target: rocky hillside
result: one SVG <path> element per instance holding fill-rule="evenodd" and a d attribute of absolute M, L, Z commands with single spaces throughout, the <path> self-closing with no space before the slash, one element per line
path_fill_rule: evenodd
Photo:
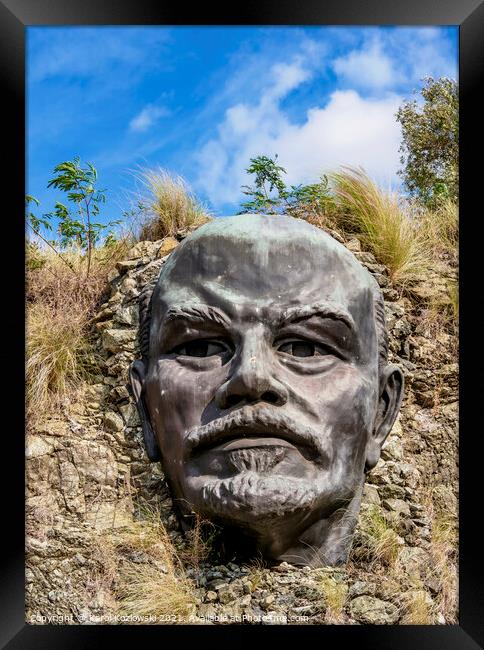
<path fill-rule="evenodd" d="M 438 269 L 404 296 L 392 286 L 385 268 L 354 239 L 344 243 L 376 277 L 385 296 L 391 360 L 401 365 L 406 377 L 405 398 L 401 413 L 385 445 L 381 460 L 369 475 L 350 561 L 344 568 L 302 569 L 285 564 L 269 568 L 261 562 L 221 564 L 206 538 L 184 540 L 171 509 L 171 501 L 158 464 L 149 464 L 143 448 L 140 425 L 128 384 L 127 367 L 137 354 L 138 298 L 143 286 L 154 279 L 178 240 L 171 239 L 137 244 L 110 279 L 110 294 L 92 323 L 93 344 L 101 362 L 97 381 L 85 387 L 82 398 L 66 407 L 62 416 L 47 417 L 27 436 L 27 621 L 43 623 L 150 622 L 302 624 L 327 623 L 453 623 L 457 621 L 456 546 L 457 480 L 457 346 L 455 334 L 435 325 L 425 308 L 429 298 L 445 289 L 444 273 L 452 275 L 452 268 Z M 139 599 L 140 583 L 147 598 Z"/>

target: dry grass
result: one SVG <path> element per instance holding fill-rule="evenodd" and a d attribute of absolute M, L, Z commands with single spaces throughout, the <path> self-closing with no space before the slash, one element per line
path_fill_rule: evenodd
<path fill-rule="evenodd" d="M 50 306 L 39 303 L 30 307 L 27 319 L 27 356 L 26 371 L 27 393 L 27 412 L 30 417 L 42 412 L 56 410 L 69 396 L 73 396 L 80 383 L 88 377 L 95 364 L 95 359 L 85 336 L 86 317 L 81 308 L 70 309 L 64 313 L 57 311 Z"/>
<path fill-rule="evenodd" d="M 458 223 L 458 206 L 450 200 L 446 200 L 433 210 L 415 208 L 417 217 L 421 224 L 421 228 L 425 236 L 428 240 L 434 253 L 439 256 L 445 256 L 456 265 L 457 261 L 459 236 Z"/>
<path fill-rule="evenodd" d="M 122 241 L 114 245 L 94 251 L 90 276 L 85 278 L 85 260 L 83 255 L 78 251 L 63 252 L 63 260 L 53 252 L 35 250 L 35 263 L 27 269 L 26 373 L 27 393 L 27 412 L 31 422 L 43 414 L 55 411 L 69 398 L 73 396 L 83 380 L 96 371 L 96 358 L 87 335 L 90 319 L 99 303 L 106 285 L 108 275 L 118 260 L 125 255 L 129 247 L 129 242 Z"/>
<path fill-rule="evenodd" d="M 440 583 L 440 591 L 437 597 L 437 604 L 447 623 L 457 623 L 458 594 L 457 577 L 457 561 L 456 557 L 457 537 L 456 522 L 450 517 L 443 514 L 437 514 L 433 517 L 430 552 L 434 563 L 434 573 Z"/>
<path fill-rule="evenodd" d="M 116 604 L 116 615 L 123 616 L 156 617 L 157 622 L 176 623 L 182 622 L 193 613 L 196 600 L 194 585 L 186 574 L 182 558 L 163 523 L 158 509 L 152 506 L 144 505 L 140 510 L 136 519 L 126 527 L 109 531 L 105 535 L 104 543 L 105 555 L 111 555 L 107 565 L 111 569 L 107 579 L 111 580 Z"/>
<path fill-rule="evenodd" d="M 337 581 L 332 577 L 326 576 L 321 579 L 321 589 L 324 596 L 326 607 L 326 623 L 337 624 L 342 622 L 344 618 L 344 608 L 346 601 L 348 591 L 348 587 L 346 583 Z"/>
<path fill-rule="evenodd" d="M 422 584 L 420 589 L 413 589 L 409 594 L 404 605 L 403 614 L 401 621 L 402 624 L 417 625 L 430 625 L 434 623 L 435 619 L 435 607 L 432 603 L 432 600 Z"/>
<path fill-rule="evenodd" d="M 360 512 L 360 528 L 366 541 L 366 547 L 359 551 L 360 556 L 362 553 L 369 562 L 369 570 L 372 570 L 372 565 L 377 565 L 382 564 L 390 568 L 395 565 L 400 547 L 400 542 L 398 534 L 387 521 L 379 507 L 375 505 L 370 505 Z"/>
<path fill-rule="evenodd" d="M 192 583 L 188 580 L 170 573 L 164 573 L 157 565 L 126 563 L 120 568 L 119 585 L 117 589 L 118 611 L 119 616 L 131 616 L 156 617 L 157 622 L 174 623 L 188 622 L 190 615 L 194 614 L 196 601 L 193 591 Z"/>
<path fill-rule="evenodd" d="M 206 209 L 189 189 L 187 183 L 182 177 L 174 175 L 161 168 L 143 170 L 136 175 L 143 188 L 142 194 L 138 198 L 138 204 L 142 207 L 143 221 L 139 235 L 139 241 L 145 240 L 156 241 L 168 236 L 176 236 L 180 231 L 184 232 L 206 223 L 211 218 Z"/>
<path fill-rule="evenodd" d="M 250 593 L 252 593 L 258 589 L 259 587 L 263 585 L 266 569 L 267 571 L 267 565 L 261 557 L 252 557 L 250 562 L 244 565 L 246 569 L 248 569 L 247 579 L 249 580 L 250 584 Z"/>
<path fill-rule="evenodd" d="M 422 315 L 423 320 L 432 333 L 437 334 L 440 331 L 447 331 L 452 334 L 457 335 L 458 331 L 459 317 L 459 288 L 457 280 L 449 279 L 446 283 L 446 287 L 443 291 L 431 296 Z"/>
<path fill-rule="evenodd" d="M 417 227 L 411 214 L 402 207 L 397 195 L 382 191 L 362 170 L 346 167 L 341 171 L 330 174 L 339 214 L 337 218 L 339 228 L 348 233 L 355 233 L 360 239 L 365 249 L 373 253 L 377 261 L 387 266 L 393 283 L 404 285 L 418 276 L 427 268 L 429 257 L 429 246 L 421 231 Z"/>
<path fill-rule="evenodd" d="M 179 556 L 184 565 L 198 569 L 201 563 L 209 560 L 213 553 L 216 542 L 221 533 L 222 529 L 210 521 L 201 518 L 198 514 L 194 514 L 192 528 L 185 533 L 185 543 L 183 547 L 179 552 Z"/>
<path fill-rule="evenodd" d="M 428 487 L 422 495 L 422 504 L 431 523 L 431 534 L 430 545 L 428 550 L 431 556 L 430 575 L 438 588 L 438 592 L 435 597 L 433 611 L 442 613 L 447 624 L 458 624 L 458 539 L 457 516 L 451 505 L 449 510 L 448 502 L 440 497 L 438 493 L 444 491 L 452 492 L 450 487 Z"/>

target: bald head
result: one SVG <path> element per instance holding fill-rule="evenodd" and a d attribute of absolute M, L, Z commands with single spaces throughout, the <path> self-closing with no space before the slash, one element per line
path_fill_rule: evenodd
<path fill-rule="evenodd" d="M 154 314 L 159 328 L 169 304 L 178 303 L 204 304 L 215 296 L 225 306 L 236 305 L 242 296 L 248 297 L 261 308 L 276 302 L 312 304 L 327 300 L 337 303 L 344 299 L 348 303 L 349 311 L 365 308 L 361 301 L 362 294 L 368 293 L 367 308 L 374 316 L 380 367 L 386 363 L 388 347 L 382 295 L 377 283 L 350 251 L 324 231 L 302 220 L 287 216 L 246 214 L 216 219 L 200 227 L 182 242 L 163 266 L 156 284 L 147 286 L 140 303 L 140 345 L 143 358 L 147 359 L 149 348 L 149 333 Z"/>

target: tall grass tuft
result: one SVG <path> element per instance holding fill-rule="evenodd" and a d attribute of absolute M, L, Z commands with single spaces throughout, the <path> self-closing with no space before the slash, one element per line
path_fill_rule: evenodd
<path fill-rule="evenodd" d="M 400 540 L 398 534 L 387 521 L 381 510 L 378 506 L 372 504 L 360 513 L 360 522 L 361 530 L 365 535 L 366 548 L 361 549 L 370 561 L 378 564 L 382 563 L 388 567 L 392 567 L 395 565 L 400 547 Z"/>
<path fill-rule="evenodd" d="M 115 584 L 115 593 L 118 615 L 151 616 L 157 617 L 158 622 L 186 622 L 186 618 L 194 612 L 196 597 L 192 581 L 187 577 L 181 557 L 160 517 L 160 512 L 154 507 L 148 505 L 141 507 L 137 520 L 120 530 L 113 531 L 110 541 L 111 552 L 117 565 Z"/>
<path fill-rule="evenodd" d="M 139 240 L 145 240 L 156 241 L 168 236 L 176 236 L 178 232 L 188 230 L 206 223 L 211 218 L 206 209 L 190 190 L 185 180 L 180 176 L 174 175 L 160 167 L 153 169 L 144 169 L 136 175 L 144 189 L 138 199 L 138 204 L 142 208 L 143 220 L 139 235 Z"/>
<path fill-rule="evenodd" d="M 56 310 L 53 306 L 37 303 L 29 309 L 27 319 L 27 353 L 26 372 L 27 394 L 27 411 L 29 416 L 34 416 L 39 413 L 58 408 L 68 396 L 72 396 L 82 380 L 87 379 L 93 366 L 93 357 L 85 337 L 86 318 L 83 310 L 72 306 L 64 312 Z"/>
<path fill-rule="evenodd" d="M 409 625 L 430 625 L 434 623 L 435 615 L 434 609 L 435 609 L 427 591 L 425 590 L 422 584 L 420 589 L 415 589 L 411 590 L 406 599 L 403 609 L 402 623 Z"/>
<path fill-rule="evenodd" d="M 119 575 L 118 599 L 119 615 L 124 616 L 153 616 L 160 622 L 173 623 L 187 623 L 189 615 L 194 614 L 195 598 L 193 594 L 193 587 L 189 581 L 176 576 L 171 573 L 164 573 L 157 566 L 150 564 L 139 564 L 129 563 L 121 567 Z"/>
<path fill-rule="evenodd" d="M 425 237 L 411 217 L 410 213 L 403 208 L 395 194 L 383 191 L 360 169 L 344 167 L 342 171 L 331 173 L 329 177 L 332 183 L 338 211 L 336 218 L 339 226 L 343 231 L 356 234 L 361 240 L 366 249 L 372 252 L 377 260 L 388 268 L 392 281 L 398 284 L 403 285 L 420 275 L 427 267 L 429 256 L 429 249 Z"/>
<path fill-rule="evenodd" d="M 40 251 L 35 248 L 35 264 L 31 264 L 27 253 L 27 285 L 26 352 L 27 413 L 31 423 L 47 412 L 52 412 L 59 408 L 66 399 L 73 397 L 83 381 L 96 371 L 96 358 L 88 336 L 90 320 L 102 298 L 109 273 L 129 249 L 130 243 L 124 240 L 93 251 L 89 278 L 84 276 L 85 260 L 83 252 L 73 250 L 62 253 L 62 258 L 51 251 Z"/>
<path fill-rule="evenodd" d="M 347 597 L 348 587 L 344 582 L 339 582 L 330 576 L 325 576 L 321 581 L 321 588 L 326 604 L 326 623 L 335 624 L 341 623 L 344 617 L 343 612 Z"/>
<path fill-rule="evenodd" d="M 452 262 L 456 265 L 457 261 L 459 236 L 458 223 L 458 206 L 450 200 L 442 201 L 435 209 L 417 209 L 418 218 L 422 225 L 422 230 L 430 245 L 434 253 L 438 256 L 444 255 Z"/>
<path fill-rule="evenodd" d="M 438 595 L 437 602 L 447 622 L 452 623 L 457 623 L 458 597 L 457 550 L 457 531 L 456 522 L 449 516 L 443 513 L 434 513 L 432 524 L 430 550 L 433 561 L 434 573 L 440 584 L 440 591 Z"/>

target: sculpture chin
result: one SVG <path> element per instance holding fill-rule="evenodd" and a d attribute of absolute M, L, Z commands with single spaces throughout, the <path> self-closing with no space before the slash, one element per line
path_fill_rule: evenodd
<path fill-rule="evenodd" d="M 267 527 L 267 518 L 278 518 L 288 516 L 307 511 L 313 508 L 318 498 L 318 491 L 304 479 L 263 473 L 252 470 L 245 470 L 232 477 L 221 479 L 204 479 L 203 483 L 193 494 L 196 509 L 212 515 L 221 516 L 225 519 L 232 519 L 236 521 L 253 522 L 263 521 Z"/>
<path fill-rule="evenodd" d="M 242 539 L 252 540 L 267 558 L 278 561 L 285 559 L 294 564 L 310 564 L 320 566 L 325 563 L 333 564 L 328 555 L 321 561 L 321 542 L 328 536 L 328 527 L 341 518 L 346 522 L 335 527 L 343 533 L 342 541 L 332 536 L 330 555 L 339 562 L 346 557 L 348 544 L 351 539 L 356 519 L 348 517 L 359 505 L 360 491 L 357 486 L 352 492 L 340 490 L 338 494 L 324 486 L 323 478 L 318 482 L 310 481 L 305 477 L 279 475 L 273 472 L 259 473 L 253 470 L 244 470 L 234 476 L 222 479 L 204 476 L 188 479 L 186 497 L 202 517 L 223 525 L 225 530 L 232 529 L 236 547 L 243 548 Z"/>

